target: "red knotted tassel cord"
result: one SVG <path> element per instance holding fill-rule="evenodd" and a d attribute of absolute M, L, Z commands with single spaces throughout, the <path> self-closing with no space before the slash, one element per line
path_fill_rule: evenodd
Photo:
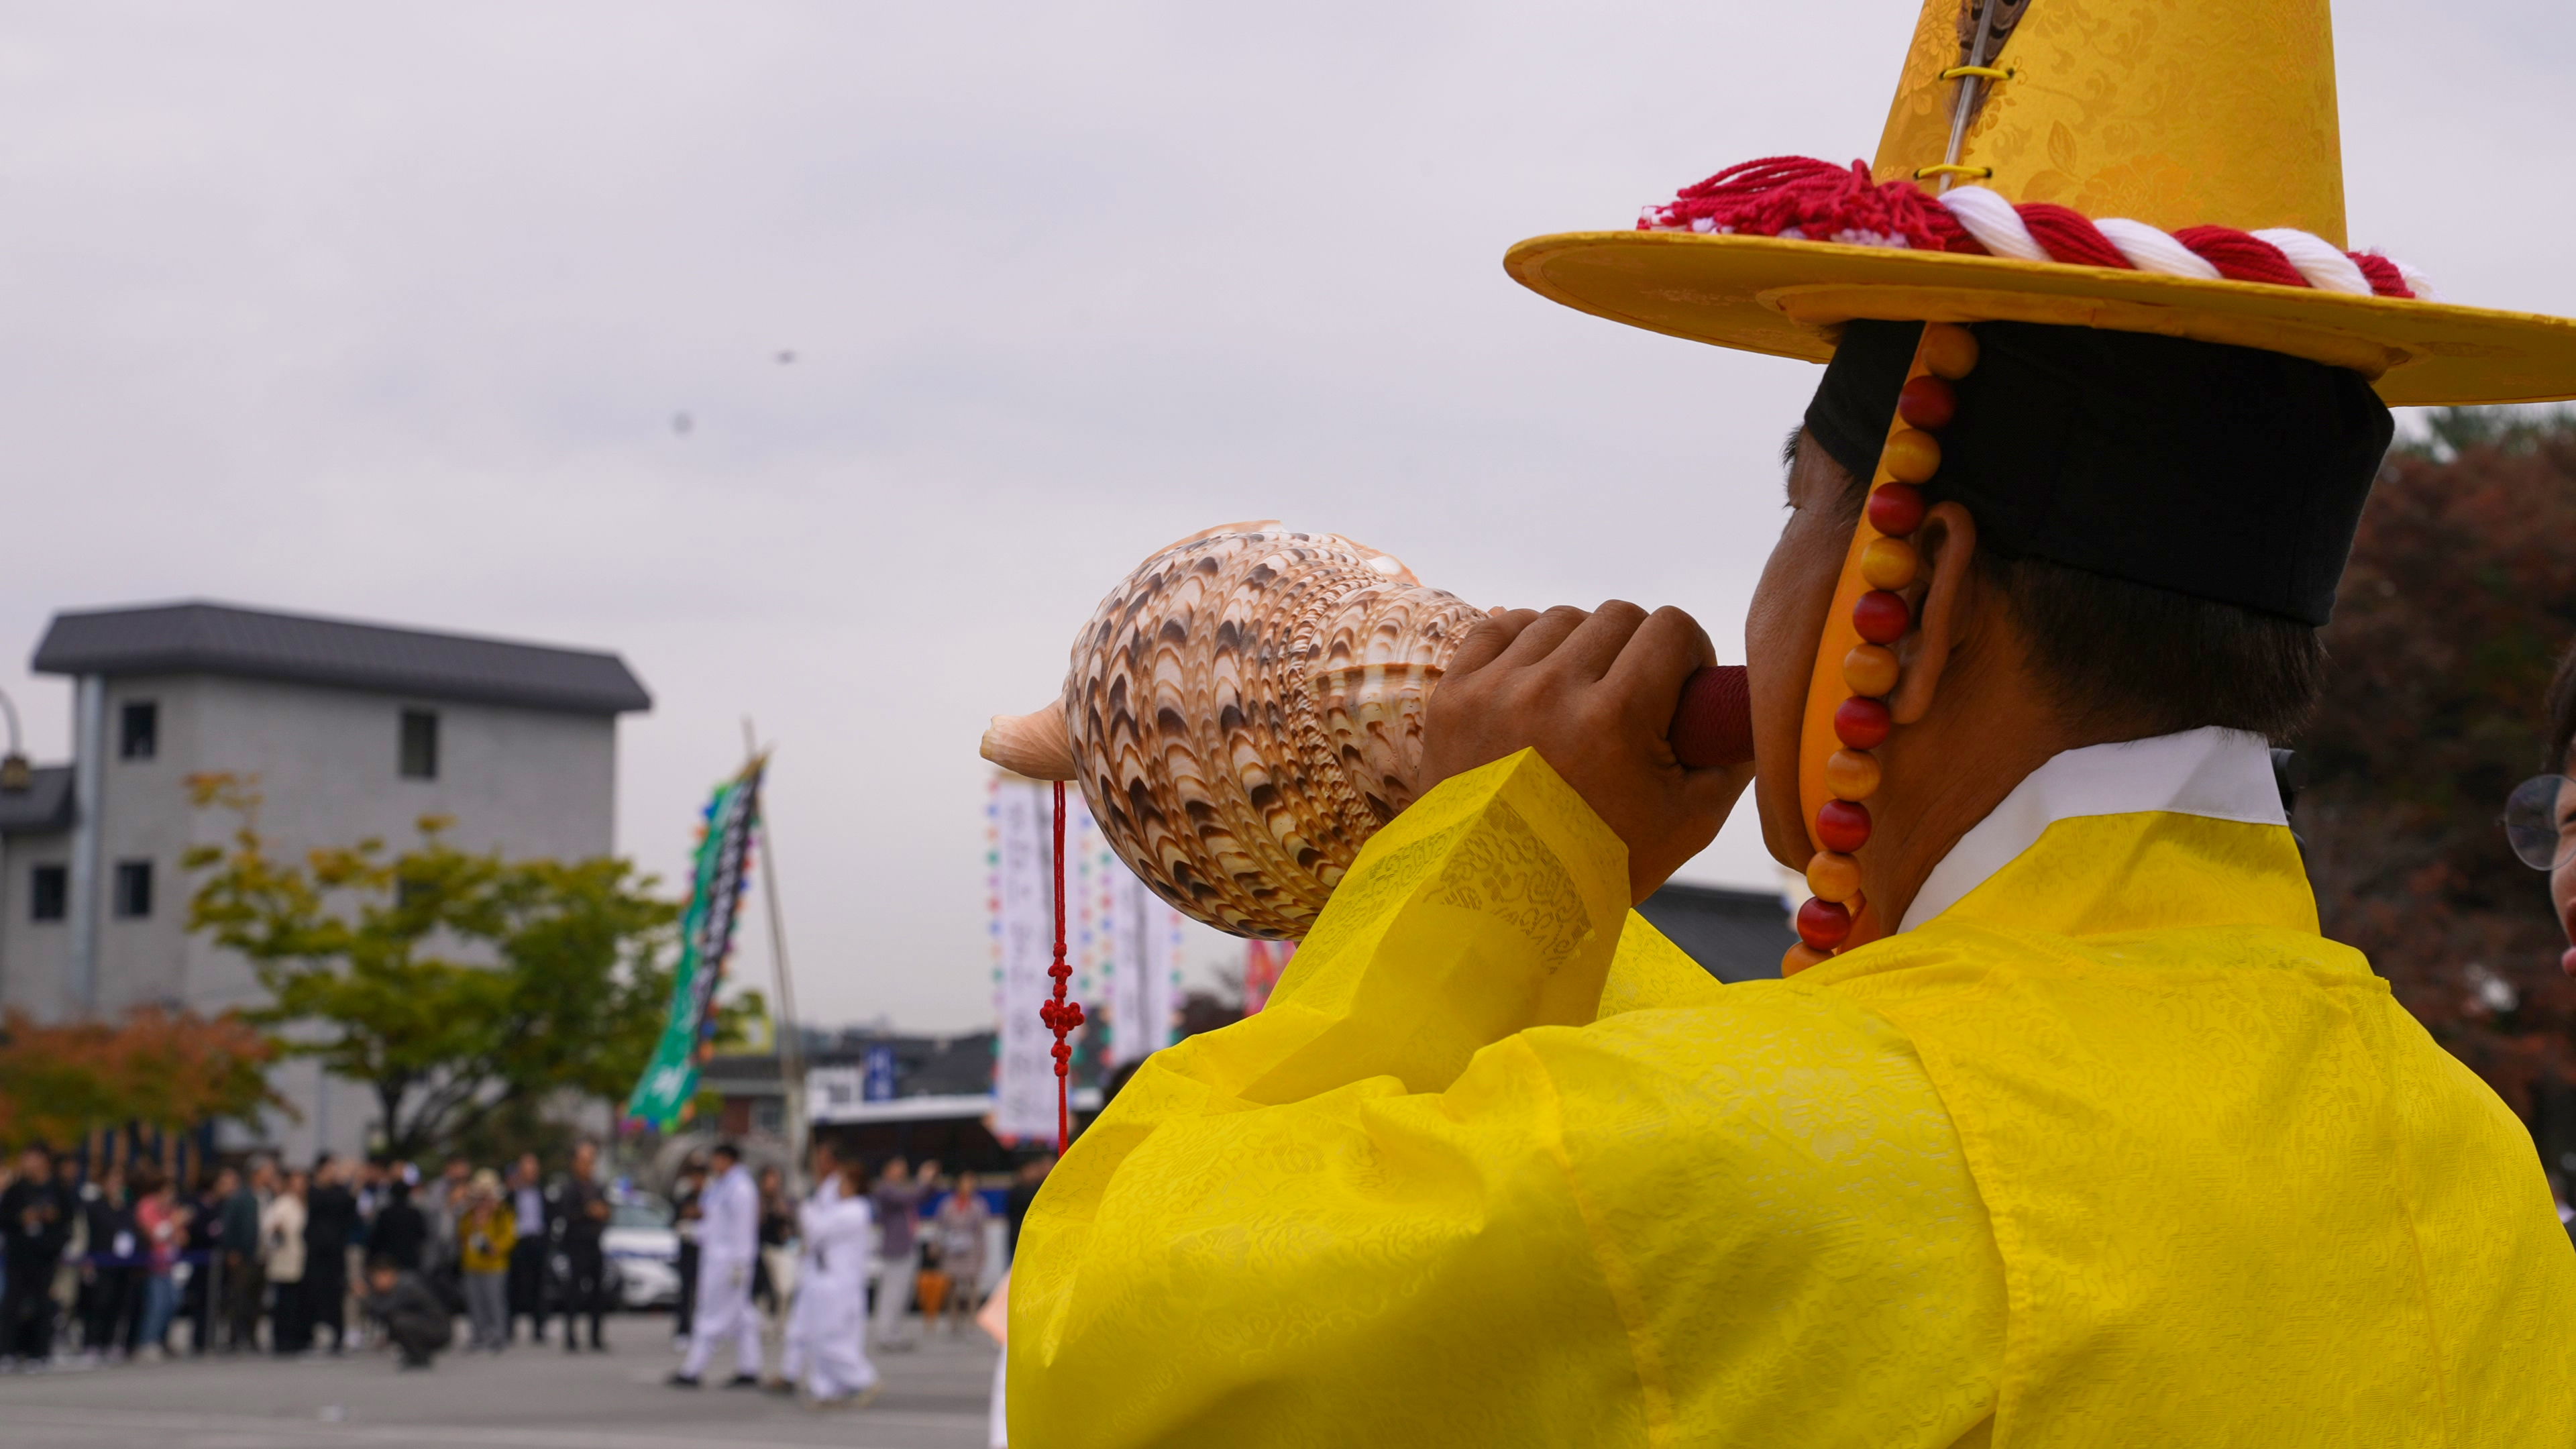
<path fill-rule="evenodd" d="M 1846 167 L 1811 158 L 1778 155 L 1738 164 L 1679 191 L 1672 202 L 1648 208 L 1637 224 L 1640 230 L 1690 230 L 1898 246 L 1920 251 L 1989 255 L 1988 250 L 1938 198 L 1906 177 L 1876 183 L 1867 162 L 1856 160 Z M 2224 279 L 2296 287 L 2312 285 L 2280 248 L 2246 231 L 2220 226 L 2192 226 L 2168 233 L 2179 246 L 2211 264 Z M 2135 270 L 2135 266 L 2089 217 L 2062 205 L 2032 202 L 2013 206 L 2031 240 L 2054 262 Z M 2345 252 L 2379 296 L 2411 300 L 2416 295 L 2395 262 L 2371 252 Z"/>
<path fill-rule="evenodd" d="M 1053 839 L 1052 850 L 1054 917 L 1052 961 L 1048 974 L 1053 980 L 1052 997 L 1041 1005 L 1041 1020 L 1055 1037 L 1051 1051 L 1058 1080 L 1059 1110 L 1058 1149 L 1060 1156 L 1069 1146 L 1069 1077 L 1071 1050 L 1066 1041 L 1067 1034 L 1086 1020 L 1080 1004 L 1067 1000 L 1067 984 L 1072 971 L 1067 961 L 1065 887 L 1065 785 L 1059 780 L 1053 784 Z"/>

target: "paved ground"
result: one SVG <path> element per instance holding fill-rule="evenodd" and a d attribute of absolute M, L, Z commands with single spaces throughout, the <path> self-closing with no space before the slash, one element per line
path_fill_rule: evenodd
<path fill-rule="evenodd" d="M 442 1355 L 433 1371 L 399 1373 L 389 1357 L 366 1352 L 337 1360 L 181 1360 L 90 1371 L 0 1376 L 0 1443 L 11 1449 L 271 1449 L 660 1449 L 696 1446 L 836 1445 L 848 1449 L 983 1449 L 994 1348 L 982 1334 L 935 1338 L 913 1353 L 880 1356 L 886 1392 L 865 1410 L 822 1413 L 755 1392 L 668 1389 L 659 1381 L 677 1362 L 658 1321 L 612 1320 L 613 1354 L 568 1356 L 553 1347 L 522 1347 L 501 1356 Z"/>

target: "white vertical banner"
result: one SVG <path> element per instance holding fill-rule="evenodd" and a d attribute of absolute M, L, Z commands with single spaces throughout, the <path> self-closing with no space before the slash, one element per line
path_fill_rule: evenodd
<path fill-rule="evenodd" d="M 996 777 L 988 804 L 992 927 L 996 955 L 995 1000 L 999 1030 L 995 1074 L 996 1112 L 992 1130 L 1000 1137 L 1053 1140 L 1058 1127 L 1057 1084 L 1051 1052 L 1053 1038 L 1040 1019 L 1040 1006 L 1050 997 L 1053 927 L 1051 790 L 1047 784 L 1014 777 Z"/>
<path fill-rule="evenodd" d="M 1106 892 L 1110 954 L 1111 1062 L 1114 1067 L 1138 1060 L 1171 1043 L 1177 988 L 1172 942 L 1176 934 L 1177 914 L 1122 864 L 1112 875 Z"/>

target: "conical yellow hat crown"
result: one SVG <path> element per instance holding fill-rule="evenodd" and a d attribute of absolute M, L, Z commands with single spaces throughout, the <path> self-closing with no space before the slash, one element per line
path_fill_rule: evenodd
<path fill-rule="evenodd" d="M 2326 0 L 2130 0 L 2032 0 L 1995 9 L 2016 12 L 1985 64 L 2007 74 L 1981 83 L 1956 163 L 1992 172 L 1980 182 L 2016 202 L 2055 202 L 2092 217 L 2126 217 L 2169 231 L 2207 223 L 2245 230 L 2290 226 L 2347 246 L 2330 18 Z M 1872 169 L 1881 182 L 1945 163 L 1962 83 L 1943 75 L 1964 65 L 1974 35 L 1973 0 L 1925 0 Z"/>
<path fill-rule="evenodd" d="M 1924 0 L 1871 173 L 1877 184 L 1912 182 L 1937 198 L 1962 182 L 1983 190 L 1950 198 L 1990 206 L 2060 205 L 2093 222 L 2133 222 L 2169 235 L 2204 226 L 2250 233 L 2287 229 L 2348 248 L 2328 0 Z M 2361 372 L 2390 404 L 2466 404 L 2576 398 L 2576 321 L 2388 295 L 2160 269 L 1907 246 L 1904 238 L 1623 229 L 1533 237 L 1506 252 L 1506 271 L 1539 294 L 1594 315 L 1713 345 L 1825 361 L 1846 320 L 2023 321 L 2155 333 L 2278 351 Z"/>

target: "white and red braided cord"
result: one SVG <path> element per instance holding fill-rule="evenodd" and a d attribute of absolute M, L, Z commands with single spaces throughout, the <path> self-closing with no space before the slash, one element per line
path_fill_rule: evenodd
<path fill-rule="evenodd" d="M 2374 252 L 2347 252 L 2310 233 L 2282 227 L 2251 232 L 2202 225 L 2171 233 L 2126 218 L 2094 220 L 2052 203 L 2014 204 L 1989 189 L 1965 185 L 1934 196 L 1907 179 L 1874 184 L 1863 161 L 1844 168 L 1809 157 L 1773 157 L 1739 164 L 1679 192 L 1674 201 L 1645 208 L 1637 229 L 1754 235 L 2136 270 L 2150 274 L 2295 286 L 2355 295 L 2432 300 L 2430 281 L 2416 268 Z"/>

